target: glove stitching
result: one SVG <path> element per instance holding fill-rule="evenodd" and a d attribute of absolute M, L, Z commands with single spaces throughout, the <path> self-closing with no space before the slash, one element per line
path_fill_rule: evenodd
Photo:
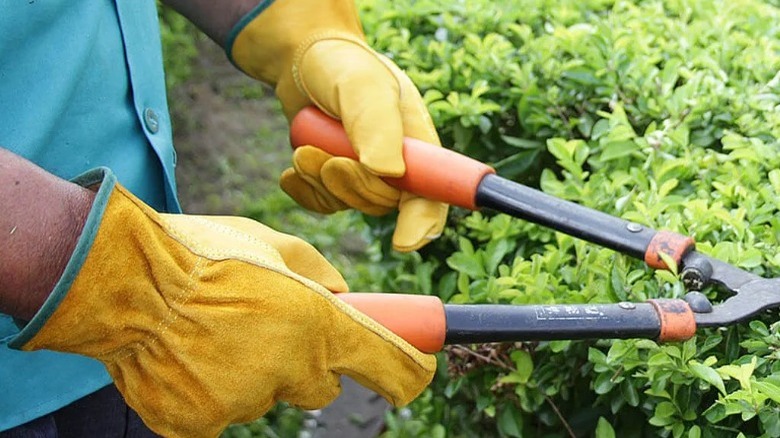
<path fill-rule="evenodd" d="M 320 109 L 328 115 L 336 119 L 341 119 L 338 115 L 333 113 L 316 99 L 309 91 L 305 84 L 300 72 L 300 65 L 307 51 L 319 42 L 335 40 L 339 40 L 354 44 L 366 51 L 370 55 L 376 59 L 385 67 L 396 82 L 399 90 L 399 101 L 400 101 L 402 86 L 394 70 L 387 67 L 387 65 L 375 51 L 363 41 L 348 33 L 329 30 L 327 31 L 313 34 L 306 38 L 300 43 L 293 56 L 292 67 L 291 67 L 293 79 L 300 92 L 307 97 Z"/>
<path fill-rule="evenodd" d="M 405 72 L 391 60 L 386 56 L 375 53 L 375 56 L 381 61 L 397 80 L 399 88 L 399 103 L 402 107 L 401 112 L 405 114 L 407 110 L 424 118 L 423 125 L 428 135 L 428 139 L 422 139 L 441 147 L 439 136 L 434 126 L 432 119 L 422 98 L 419 94 L 415 85 Z M 406 92 L 412 95 L 407 99 Z M 411 105 L 414 108 L 407 108 Z"/>
<path fill-rule="evenodd" d="M 194 294 L 197 289 L 197 280 L 202 275 L 205 259 L 199 256 L 188 274 L 188 282 L 179 298 L 173 300 L 173 305 L 168 306 L 168 311 L 148 337 L 144 340 L 138 341 L 112 352 L 106 352 L 98 354 L 96 358 L 100 360 L 108 360 L 112 359 L 117 362 L 147 350 L 152 347 L 178 318 L 180 314 L 178 312 L 174 313 L 174 307 L 185 305 Z M 141 348 L 134 348 L 140 344 Z M 151 336 L 154 334 L 158 334 L 158 336 Z M 148 343 L 144 341 L 151 339 Z"/>
<path fill-rule="evenodd" d="M 278 250 L 271 245 L 249 234 L 223 224 L 216 223 L 202 218 L 196 217 L 192 218 L 199 223 L 216 231 L 238 239 L 243 240 L 260 247 L 264 250 L 275 254 L 279 254 Z M 217 253 L 224 254 L 229 254 L 229 251 L 221 252 L 217 251 Z M 186 236 L 179 234 L 182 239 L 186 239 Z M 187 242 L 191 244 L 195 242 Z"/>

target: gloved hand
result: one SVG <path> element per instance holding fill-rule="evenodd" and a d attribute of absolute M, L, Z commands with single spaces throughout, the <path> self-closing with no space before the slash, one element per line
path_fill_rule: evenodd
<path fill-rule="evenodd" d="M 405 171 L 402 154 L 402 140 L 405 135 L 440 146 L 439 139 L 419 92 L 409 78 L 391 61 L 374 51 L 366 44 L 353 0 L 278 0 L 263 3 L 233 28 L 226 45 L 228 55 L 237 66 L 251 76 L 275 86 L 285 114 L 290 119 L 305 106 L 315 105 L 332 117 L 340 119 L 360 159 L 360 164 L 320 152 L 302 149 L 294 154 L 294 167 L 284 172 L 280 182 L 283 189 L 304 207 L 318 212 L 329 213 L 351 207 L 373 215 L 382 215 L 398 208 L 399 214 L 393 240 L 394 249 L 412 252 L 440 235 L 445 224 L 448 207 L 444 204 L 423 199 L 409 193 L 401 193 L 382 182 L 377 176 L 400 177 Z"/>
<path fill-rule="evenodd" d="M 348 375 L 398 406 L 410 402 L 429 383 L 435 369 L 435 357 L 421 353 L 397 336 L 336 298 L 331 291 L 347 291 L 342 277 L 314 248 L 297 238 L 278 233 L 254 221 L 242 218 L 158 214 L 117 184 L 110 171 L 104 170 L 84 176 L 78 183 L 88 187 L 102 181 L 84 230 L 63 276 L 45 304 L 11 344 L 25 350 L 48 349 L 85 355 L 102 360 L 127 402 L 152 430 L 167 437 L 215 437 L 229 424 L 255 420 L 281 400 L 310 410 L 330 403 L 340 392 L 339 375 Z"/>

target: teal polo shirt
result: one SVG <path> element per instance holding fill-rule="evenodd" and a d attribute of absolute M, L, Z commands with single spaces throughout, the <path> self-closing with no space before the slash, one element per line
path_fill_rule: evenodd
<path fill-rule="evenodd" d="M 58 0 L 30 1 L 4 1 L 0 18 L 0 95 L 0 146 L 27 158 L 53 174 L 69 179 L 97 166 L 110 167 L 124 186 L 159 211 L 179 212 L 174 176 L 175 156 L 166 99 L 156 6 L 153 0 Z M 110 383 L 110 378 L 101 363 L 81 356 L 47 351 L 21 352 L 8 348 L 7 343 L 19 331 L 10 316 L 0 314 L 0 431 L 19 425 L 58 409 Z"/>

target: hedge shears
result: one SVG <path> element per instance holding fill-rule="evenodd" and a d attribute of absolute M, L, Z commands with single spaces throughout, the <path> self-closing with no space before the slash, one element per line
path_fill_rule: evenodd
<path fill-rule="evenodd" d="M 340 298 L 400 336 L 422 351 L 431 353 L 439 351 L 447 344 L 555 340 L 648 338 L 660 341 L 681 341 L 691 338 L 698 328 L 726 326 L 750 319 L 764 310 L 780 306 L 780 279 L 766 279 L 696 251 L 693 238 L 669 231 L 660 231 L 564 200 L 498 176 L 490 166 L 451 150 L 406 137 L 403 150 L 407 170 L 402 178 L 382 178 L 392 186 L 427 198 L 472 210 L 487 208 L 538 224 L 642 260 L 651 268 L 670 270 L 667 262 L 676 264 L 687 293 L 683 299 L 652 299 L 642 303 L 533 305 L 463 305 L 445 304 L 436 296 L 381 293 L 355 293 L 339 294 Z M 333 155 L 358 159 L 340 122 L 311 106 L 298 113 L 291 125 L 292 146 L 313 145 Z M 717 286 L 731 294 L 726 300 L 715 306 L 700 290 L 710 285 Z"/>

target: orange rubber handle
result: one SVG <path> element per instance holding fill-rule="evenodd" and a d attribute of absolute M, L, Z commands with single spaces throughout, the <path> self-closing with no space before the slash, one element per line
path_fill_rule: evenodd
<path fill-rule="evenodd" d="M 381 293 L 343 293 L 335 295 L 345 302 L 368 316 L 408 342 L 423 353 L 434 353 L 442 350 L 446 337 L 446 319 L 444 306 L 441 300 L 434 296 Z"/>
<path fill-rule="evenodd" d="M 385 182 L 401 190 L 413 193 L 426 198 L 473 210 L 478 210 L 475 200 L 478 185 L 486 175 L 495 173 L 494 169 L 483 163 L 453 151 L 415 139 L 407 137 L 404 141 L 403 153 L 406 169 L 404 176 L 399 178 L 382 178 Z M 294 148 L 306 145 L 314 146 L 334 155 L 358 159 L 340 122 L 330 117 L 318 109 L 310 106 L 302 110 L 296 115 L 291 124 L 291 142 Z"/>

